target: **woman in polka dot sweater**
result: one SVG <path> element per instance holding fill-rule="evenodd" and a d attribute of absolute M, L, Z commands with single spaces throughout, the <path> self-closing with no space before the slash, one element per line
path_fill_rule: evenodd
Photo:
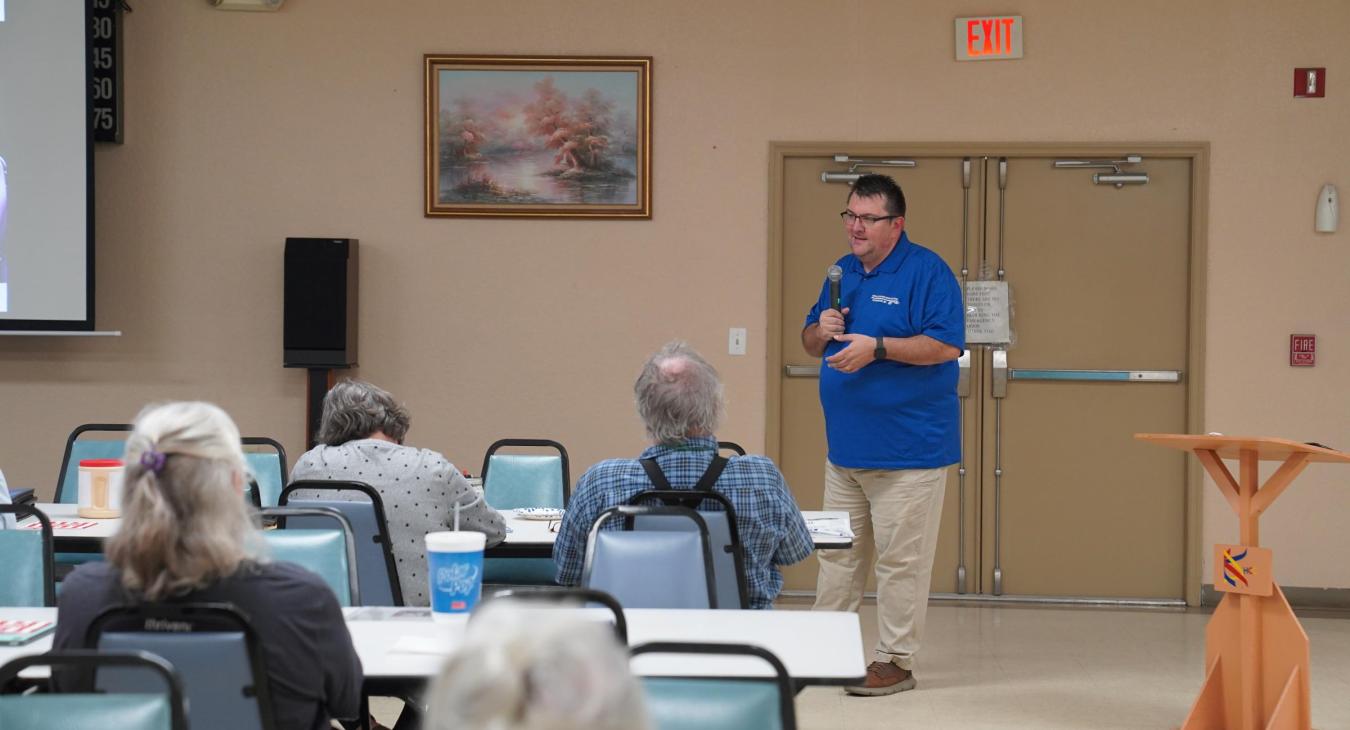
<path fill-rule="evenodd" d="M 410 422 L 409 412 L 386 391 L 369 383 L 348 380 L 338 384 L 325 395 L 317 446 L 301 457 L 291 472 L 291 480 L 347 480 L 367 483 L 380 493 L 394 546 L 393 550 L 405 603 L 411 606 L 429 606 L 424 540 L 425 533 L 453 528 L 455 504 L 461 505 L 458 529 L 485 533 L 489 547 L 501 541 L 506 533 L 502 517 L 482 500 L 460 471 L 439 452 L 403 445 Z M 295 498 L 331 498 L 331 495 L 297 492 Z"/>

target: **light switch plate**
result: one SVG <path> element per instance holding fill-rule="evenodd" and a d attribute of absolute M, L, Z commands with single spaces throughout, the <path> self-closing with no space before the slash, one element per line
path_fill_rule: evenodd
<path fill-rule="evenodd" d="M 729 332 L 728 351 L 729 355 L 746 355 L 746 344 L 747 330 L 744 328 L 730 328 Z"/>

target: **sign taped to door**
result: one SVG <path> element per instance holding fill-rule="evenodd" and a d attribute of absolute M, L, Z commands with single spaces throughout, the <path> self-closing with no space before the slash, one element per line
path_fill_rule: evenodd
<path fill-rule="evenodd" d="M 1003 345 L 1012 343 L 1011 314 L 1011 301 L 1009 285 L 1007 281 L 994 281 L 978 280 L 967 282 L 965 292 L 965 323 L 967 344 Z"/>

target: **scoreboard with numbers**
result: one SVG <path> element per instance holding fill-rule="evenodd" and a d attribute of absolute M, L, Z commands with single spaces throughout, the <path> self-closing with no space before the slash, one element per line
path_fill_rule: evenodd
<path fill-rule="evenodd" d="M 123 139 L 122 117 L 121 30 L 123 0 L 86 0 L 89 4 L 89 27 L 87 35 L 89 48 L 91 122 L 95 142 L 121 143 Z"/>

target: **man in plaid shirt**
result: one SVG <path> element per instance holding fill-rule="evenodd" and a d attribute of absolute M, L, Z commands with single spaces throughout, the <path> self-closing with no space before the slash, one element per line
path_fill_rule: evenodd
<path fill-rule="evenodd" d="M 715 369 L 685 343 L 670 342 L 648 360 L 634 386 L 638 410 L 653 444 L 636 459 L 612 459 L 593 465 L 580 479 L 563 518 L 553 552 L 559 584 L 579 584 L 589 530 L 600 513 L 611 506 L 626 504 L 632 496 L 654 488 L 640 460 L 654 459 L 673 489 L 690 489 L 700 480 L 719 451 L 715 432 L 723 413 L 722 385 Z M 735 510 L 738 532 L 744 547 L 750 608 L 770 608 L 784 581 L 777 566 L 798 563 L 810 554 L 814 546 L 800 511 L 776 465 L 764 456 L 730 457 L 713 488 L 728 498 Z M 623 520 L 611 518 L 602 529 L 619 529 Z"/>

